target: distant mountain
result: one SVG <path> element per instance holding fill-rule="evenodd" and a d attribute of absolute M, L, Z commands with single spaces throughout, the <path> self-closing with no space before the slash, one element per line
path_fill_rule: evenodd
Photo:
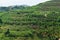
<path fill-rule="evenodd" d="M 0 7 L 0 11 L 8 11 L 10 9 L 7 7 Z"/>
<path fill-rule="evenodd" d="M 24 5 L 19 5 L 21 6 L 15 5 L 17 6 L 13 6 L 5 7 L 0 7 L 0 11 L 4 11 L 15 10 L 19 10 L 17 9 L 22 10 L 29 7 L 30 6 Z"/>

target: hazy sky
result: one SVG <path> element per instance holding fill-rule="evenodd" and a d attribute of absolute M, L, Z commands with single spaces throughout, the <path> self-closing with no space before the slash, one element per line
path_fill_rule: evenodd
<path fill-rule="evenodd" d="M 35 5 L 42 2 L 49 1 L 47 0 L 0 0 L 0 6 L 7 6 L 18 5 L 31 5 L 29 6 Z"/>

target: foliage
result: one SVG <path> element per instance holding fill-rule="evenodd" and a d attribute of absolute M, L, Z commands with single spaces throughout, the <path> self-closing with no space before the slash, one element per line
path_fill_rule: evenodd
<path fill-rule="evenodd" d="M 28 7 L 24 6 L 21 8 L 21 6 L 16 6 L 14 7 L 14 10 L 4 11 L 3 12 L 0 12 L 0 23 L 2 24 L 0 25 L 0 40 L 58 40 L 60 38 L 60 8 L 59 8 L 60 6 L 59 5 L 60 5 L 60 2 L 53 1 L 53 2 L 52 1 L 46 2 L 45 3 L 42 3 L 35 6 L 30 7 L 28 6 Z M 26 7 L 25 9 L 24 7 Z M 57 5 L 58 4 L 58 5 Z M 21 8 L 21 9 L 20 8 Z"/>

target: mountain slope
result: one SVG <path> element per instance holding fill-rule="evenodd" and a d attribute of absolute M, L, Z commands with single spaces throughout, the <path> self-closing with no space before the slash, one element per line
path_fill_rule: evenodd
<path fill-rule="evenodd" d="M 25 8 L 27 9 L 19 10 L 21 9 L 17 10 L 18 9 L 14 10 L 11 10 L 3 12 L 0 12 L 0 39 L 3 40 L 58 40 L 60 37 L 60 4 L 59 6 L 60 2 L 53 1 L 49 1 L 47 2 L 41 3 L 35 6 L 29 7 Z M 17 8 L 19 8 L 18 6 Z M 4 10 L 4 9 L 3 8 L 3 10 Z"/>
<path fill-rule="evenodd" d="M 45 11 L 53 11 L 51 10 L 55 11 L 59 11 L 60 9 L 60 4 L 59 0 L 52 0 L 50 1 L 38 4 L 36 7 L 38 7 L 38 9 Z M 57 1 L 58 1 L 58 2 L 57 3 Z"/>
<path fill-rule="evenodd" d="M 50 1 L 56 2 L 60 2 L 60 0 L 52 0 Z"/>

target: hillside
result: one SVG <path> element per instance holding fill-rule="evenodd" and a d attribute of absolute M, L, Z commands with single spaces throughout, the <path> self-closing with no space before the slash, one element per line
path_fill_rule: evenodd
<path fill-rule="evenodd" d="M 38 9 L 44 11 L 59 11 L 60 9 L 60 4 L 59 0 L 55 1 L 57 0 L 54 1 L 54 0 L 46 2 L 45 2 L 37 5 Z M 58 2 L 57 3 L 57 1 L 58 1 Z"/>
<path fill-rule="evenodd" d="M 60 2 L 60 0 L 52 0 L 50 1 L 56 2 Z"/>
<path fill-rule="evenodd" d="M 20 9 L 20 6 L 16 8 L 14 7 L 13 6 L 14 10 L 12 9 L 7 11 L 7 10 L 2 12 L 1 10 L 0 15 L 0 40 L 58 40 L 60 37 L 60 4 L 59 6 L 60 2 L 57 2 L 57 0 L 56 1 L 54 0 L 53 1 L 49 1 L 42 3 L 39 4 L 34 6 L 30 7 L 29 6 L 25 8 L 22 9 L 24 10 Z M 7 9 L 9 9 L 8 6 Z M 5 10 L 4 7 L 3 10 Z M 59 1 L 60 0 L 58 0 L 58 1 Z"/>

